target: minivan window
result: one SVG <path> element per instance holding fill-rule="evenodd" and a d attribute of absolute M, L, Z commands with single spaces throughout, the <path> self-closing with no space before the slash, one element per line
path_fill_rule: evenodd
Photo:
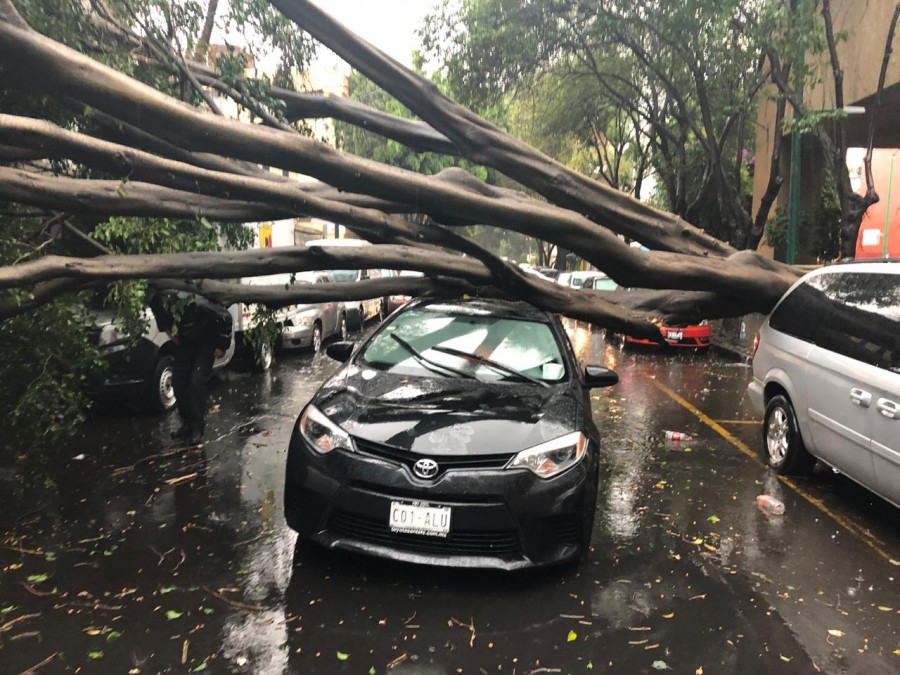
<path fill-rule="evenodd" d="M 809 278 L 784 299 L 770 318 L 770 326 L 774 329 L 815 344 L 823 348 L 884 369 L 900 372 L 900 275 L 854 272 L 821 274 Z"/>

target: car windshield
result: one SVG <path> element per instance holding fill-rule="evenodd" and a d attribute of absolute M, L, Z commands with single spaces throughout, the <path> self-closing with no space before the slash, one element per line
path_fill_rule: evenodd
<path fill-rule="evenodd" d="M 487 314 L 463 314 L 432 308 L 411 310 L 399 315 L 369 342 L 361 354 L 359 363 L 397 374 L 428 376 L 443 375 L 449 377 L 469 376 L 483 381 L 512 382 L 537 381 L 542 384 L 564 381 L 567 373 L 560 346 L 550 325 L 542 322 L 498 317 Z"/>
<path fill-rule="evenodd" d="M 357 280 L 358 276 L 358 270 L 334 270 L 328 273 L 333 282 L 353 282 Z"/>

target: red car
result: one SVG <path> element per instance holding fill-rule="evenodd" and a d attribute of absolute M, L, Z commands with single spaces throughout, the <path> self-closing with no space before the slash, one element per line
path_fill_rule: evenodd
<path fill-rule="evenodd" d="M 711 339 L 711 327 L 705 319 L 698 325 L 676 326 L 660 326 L 660 330 L 667 344 L 672 347 L 698 349 L 704 349 L 709 347 Z M 619 291 L 624 290 L 619 287 L 611 280 L 605 277 L 587 278 L 581 289 L 588 290 Z M 652 346 L 659 346 L 659 343 L 650 340 L 624 335 L 625 344 L 632 344 Z"/>
<path fill-rule="evenodd" d="M 698 349 L 710 347 L 711 328 L 705 320 L 698 325 L 678 326 L 661 326 L 660 330 L 668 345 L 673 347 Z M 624 340 L 628 344 L 634 344 L 658 346 L 658 343 L 646 339 L 636 338 L 626 335 Z"/>

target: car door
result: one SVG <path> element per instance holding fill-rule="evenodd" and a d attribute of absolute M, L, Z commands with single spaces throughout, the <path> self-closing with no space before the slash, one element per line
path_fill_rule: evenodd
<path fill-rule="evenodd" d="M 874 412 L 872 438 L 872 449 L 875 475 L 877 483 L 875 490 L 900 508 L 900 366 L 892 370 L 883 370 L 873 384 Z"/>
<path fill-rule="evenodd" d="M 860 483 L 871 485 L 874 479 L 874 468 L 870 446 L 873 421 L 871 407 L 874 402 L 870 383 L 872 367 L 867 367 L 856 360 L 817 345 L 811 349 L 807 358 L 807 379 L 806 384 L 809 426 L 817 456 Z"/>

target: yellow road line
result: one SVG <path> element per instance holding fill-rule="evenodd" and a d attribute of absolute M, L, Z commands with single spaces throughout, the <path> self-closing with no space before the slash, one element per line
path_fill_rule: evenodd
<path fill-rule="evenodd" d="M 784 476 L 777 475 L 778 479 L 865 544 L 890 563 L 895 564 L 894 560 L 882 547 L 886 545 L 871 533 L 856 525 L 842 516 L 832 511 L 819 499 L 809 494 L 790 479 Z M 719 424 L 667 386 L 654 379 L 649 379 L 653 385 L 687 410 L 749 458 L 759 465 L 767 466 L 753 450 L 743 442 L 736 438 Z"/>
<path fill-rule="evenodd" d="M 734 425 L 747 424 L 757 424 L 755 425 L 761 424 L 761 420 L 717 420 L 716 422 L 719 424 L 730 424 Z"/>

